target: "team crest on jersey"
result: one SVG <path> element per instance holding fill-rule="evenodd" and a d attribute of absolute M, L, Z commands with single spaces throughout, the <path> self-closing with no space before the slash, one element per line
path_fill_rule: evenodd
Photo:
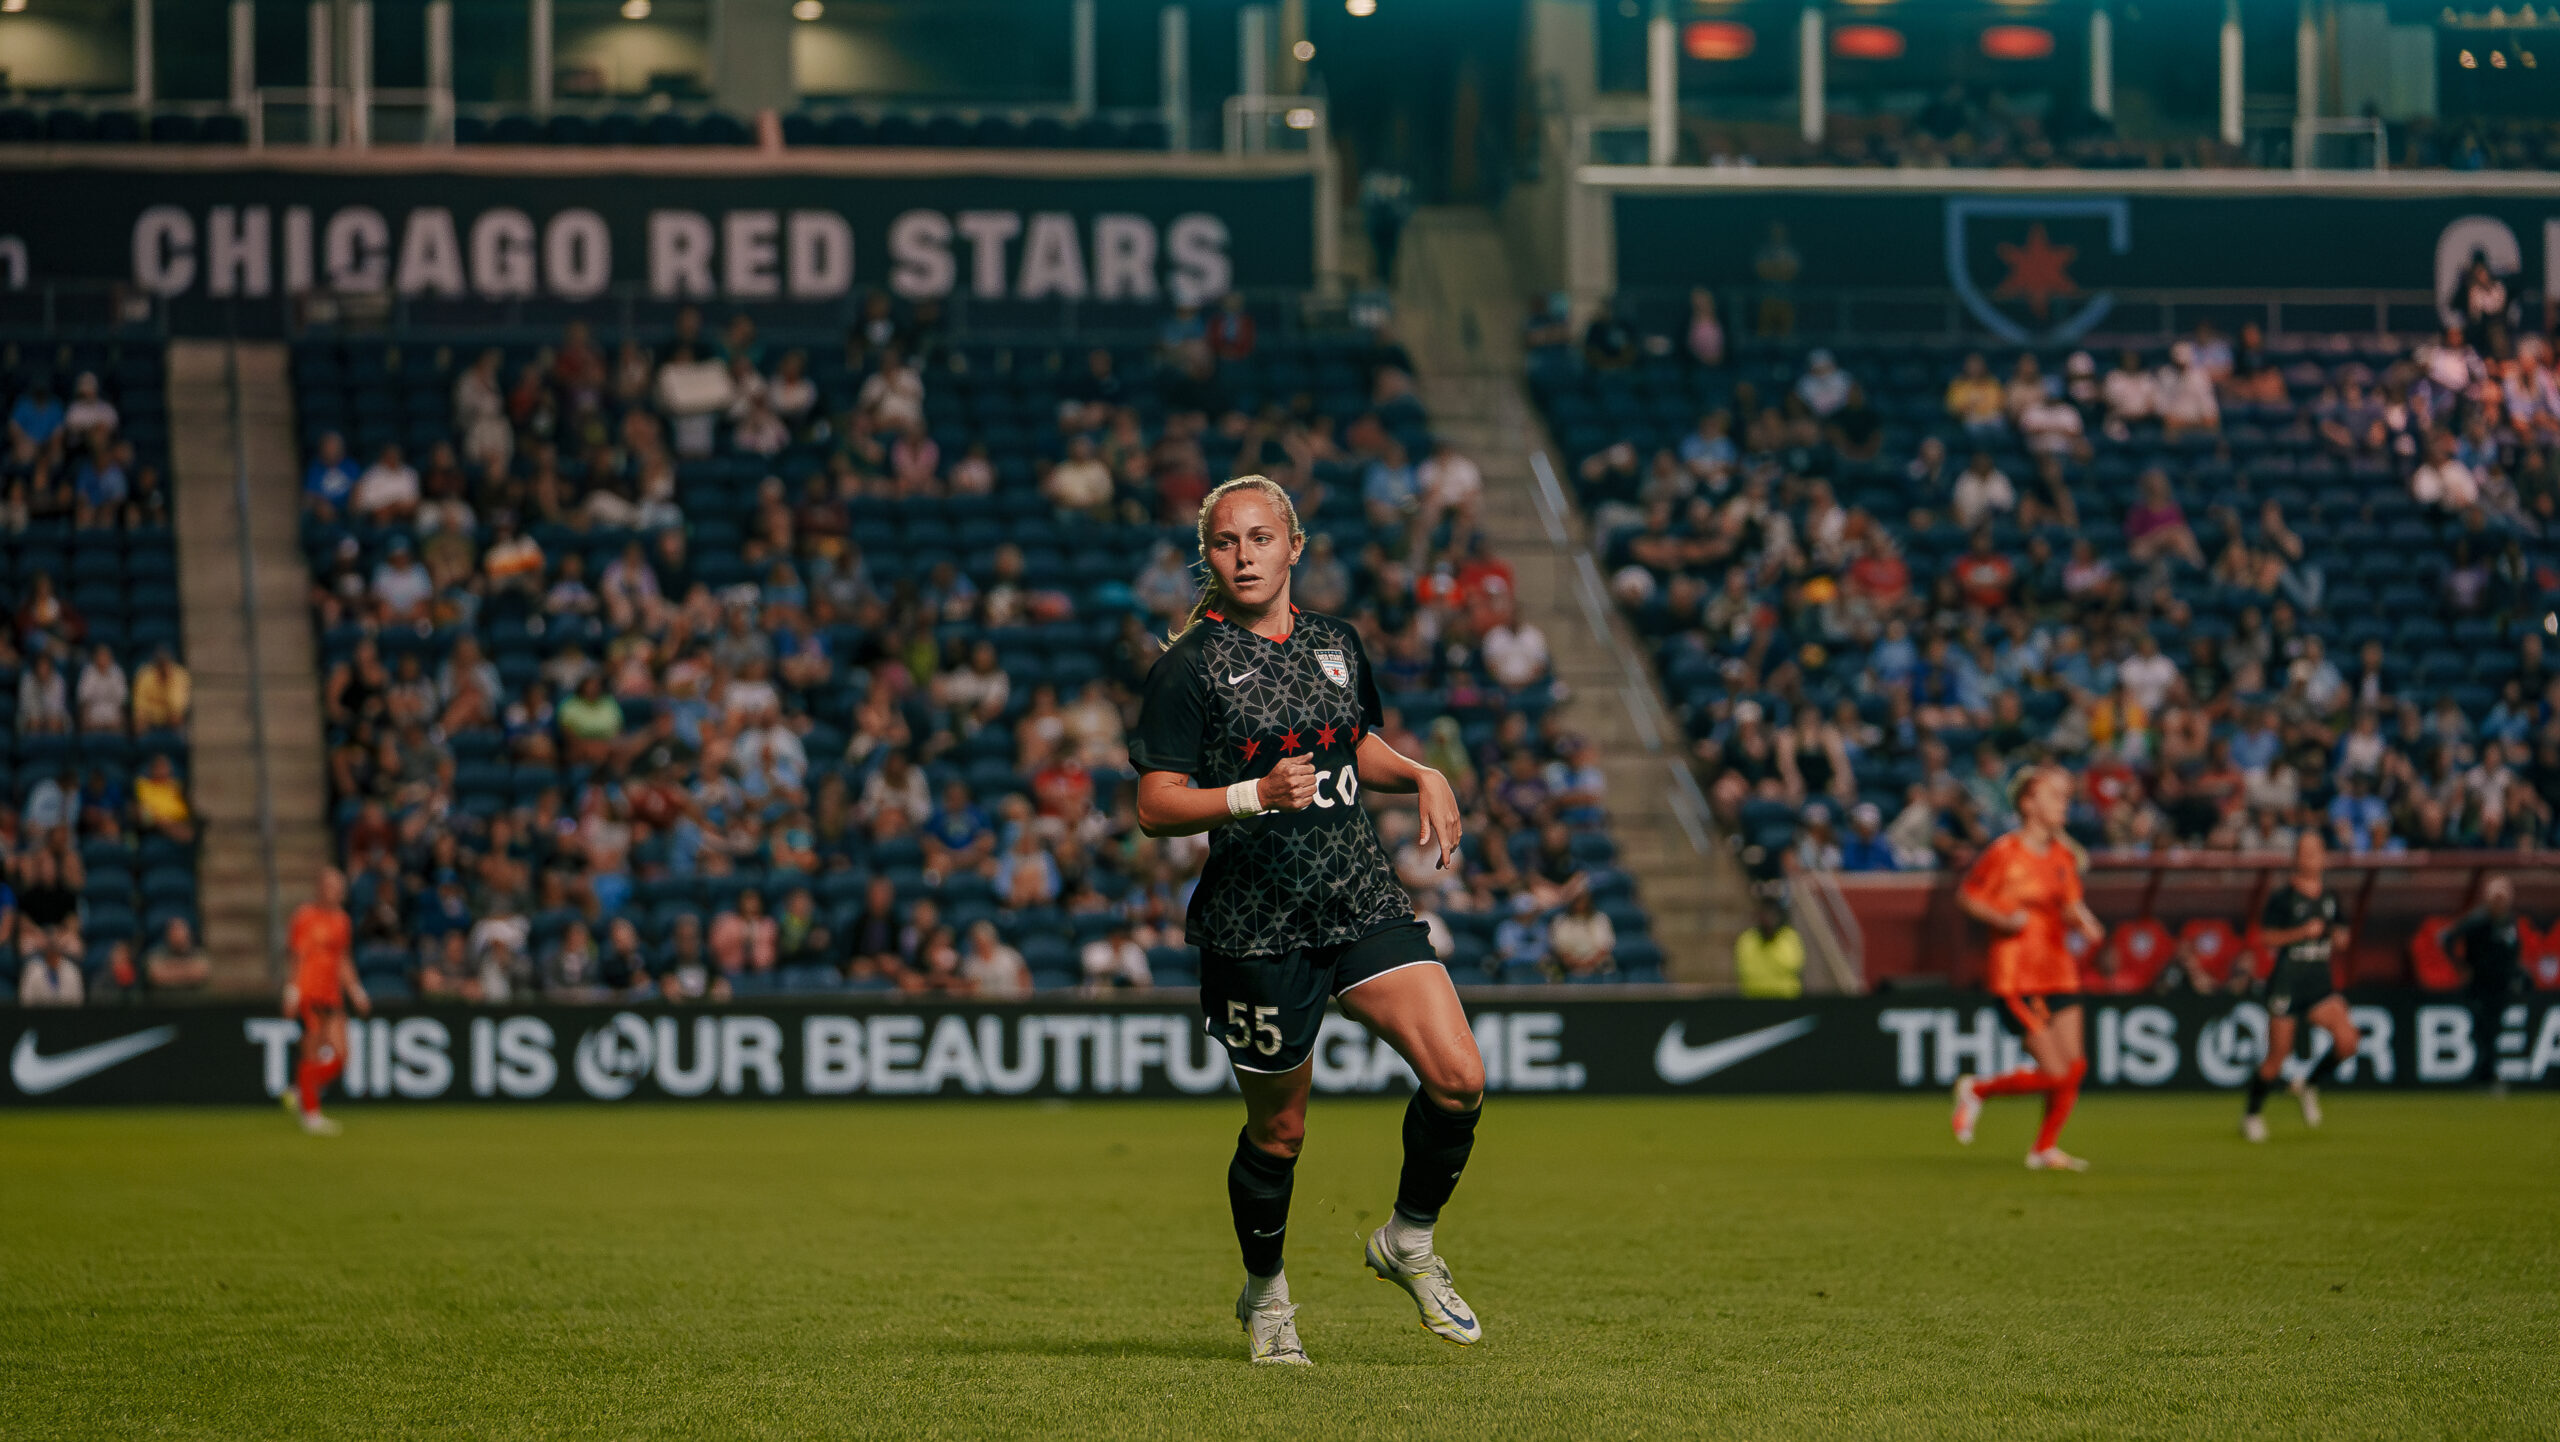
<path fill-rule="evenodd" d="M 1335 685 L 1348 689 L 1350 682 L 1350 676 L 1345 652 L 1338 649 L 1319 649 L 1314 652 L 1323 675 Z"/>

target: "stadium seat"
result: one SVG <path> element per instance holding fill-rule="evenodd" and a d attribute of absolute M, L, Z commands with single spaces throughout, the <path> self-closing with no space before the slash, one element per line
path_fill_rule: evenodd
<path fill-rule="evenodd" d="M 2463 985 L 2462 973 L 2445 951 L 2442 940 L 2442 932 L 2460 918 L 2447 915 L 2431 915 L 2421 919 L 2410 943 L 2410 955 L 2416 983 L 2428 991 L 2447 992 L 2460 990 Z"/>

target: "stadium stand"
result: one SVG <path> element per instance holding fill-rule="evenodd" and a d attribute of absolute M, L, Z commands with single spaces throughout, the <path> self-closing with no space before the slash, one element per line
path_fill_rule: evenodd
<path fill-rule="evenodd" d="M 1720 821 L 1765 881 L 1799 868 L 1861 870 L 1958 868 L 2010 821 L 2007 781 L 2034 757 L 2065 760 L 2083 779 L 2070 827 L 2085 844 L 2130 855 L 2185 849 L 2267 852 L 2316 825 L 2348 852 L 2542 846 L 2560 813 L 2560 681 L 2544 648 L 2560 586 L 2547 538 L 2560 504 L 2560 396 L 2547 343 L 2492 306 L 2468 337 L 2219 336 L 1989 355 L 1956 341 L 1812 345 L 1692 333 L 1680 309 L 1631 306 L 1576 335 L 1537 333 L 1529 376 L 1595 527 L 1612 590 L 1650 646 Z M 2239 939 L 2225 931 L 2180 942 L 2218 976 Z M 2160 968 L 2163 937 L 2145 937 L 2144 974 Z"/>
<path fill-rule="evenodd" d="M 952 336 L 881 297 L 847 335 L 764 336 L 738 316 L 713 340 L 694 313 L 607 352 L 584 331 L 421 340 L 307 338 L 294 345 L 293 378 L 310 465 L 303 538 L 313 577 L 339 839 L 353 882 L 361 968 L 378 995 L 454 998 L 664 994 L 683 999 L 848 989 L 1004 993 L 1085 985 L 1193 983 L 1181 909 L 1206 848 L 1137 834 L 1123 728 L 1166 626 L 1189 613 L 1195 506 L 1215 478 L 1260 469 L 1290 487 L 1313 536 L 1296 584 L 1303 605 L 1358 617 L 1383 685 L 1389 739 L 1454 776 L 1469 814 L 1467 868 L 1444 880 L 1411 842 L 1411 812 L 1387 813 L 1389 840 L 1463 980 L 1659 980 L 1660 954 L 1608 837 L 1592 768 L 1560 725 L 1547 660 L 1482 644 L 1509 616 L 1509 569 L 1473 536 L 1469 513 L 1417 508 L 1431 437 L 1401 348 L 1382 336 L 1301 330 L 1285 310 L 1175 311 L 1153 340 Z M 1587 892 L 1613 944 L 1572 974 L 1550 957 L 1545 918 Z"/>
<path fill-rule="evenodd" d="M 8 797 L 0 809 L 0 970 L 15 997 L 24 984 L 57 1001 L 65 988 L 97 1000 L 134 993 L 149 950 L 172 941 L 187 951 L 196 925 L 195 821 L 187 791 L 190 680 L 185 667 L 166 471 L 169 441 L 161 344 L 45 338 L 0 344 L 0 413 L 8 424 L 0 458 L 0 579 L 8 587 L 11 626 L 0 637 L 0 710 L 9 717 Z"/>

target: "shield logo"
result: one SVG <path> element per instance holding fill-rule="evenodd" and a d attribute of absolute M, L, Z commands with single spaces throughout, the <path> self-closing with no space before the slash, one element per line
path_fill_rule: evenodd
<path fill-rule="evenodd" d="M 1338 649 L 1319 649 L 1314 652 L 1322 674 L 1337 687 L 1349 688 L 1350 675 L 1345 652 Z"/>
<path fill-rule="evenodd" d="M 2103 268 L 2104 256 L 2122 256 L 2130 251 L 2130 207 L 2126 197 L 2054 198 L 1949 197 L 1945 202 L 1945 249 L 1950 283 L 1971 316 L 1996 336 L 2017 343 L 2068 343 L 2094 328 L 2112 310 L 2113 294 L 2089 288 L 2083 271 Z"/>

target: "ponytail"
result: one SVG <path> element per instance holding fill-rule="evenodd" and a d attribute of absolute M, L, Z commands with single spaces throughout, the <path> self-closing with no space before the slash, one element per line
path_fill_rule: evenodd
<path fill-rule="evenodd" d="M 1207 561 L 1212 520 L 1219 505 L 1232 493 L 1249 489 L 1261 493 L 1285 519 L 1293 545 L 1304 543 L 1306 533 L 1290 497 L 1284 488 L 1264 475 L 1255 474 L 1233 478 L 1212 489 L 1202 500 L 1196 523 L 1198 567 L 1200 571 L 1200 594 L 1184 623 L 1166 636 L 1168 647 L 1198 625 L 1216 605 L 1218 587 L 1215 573 Z"/>

